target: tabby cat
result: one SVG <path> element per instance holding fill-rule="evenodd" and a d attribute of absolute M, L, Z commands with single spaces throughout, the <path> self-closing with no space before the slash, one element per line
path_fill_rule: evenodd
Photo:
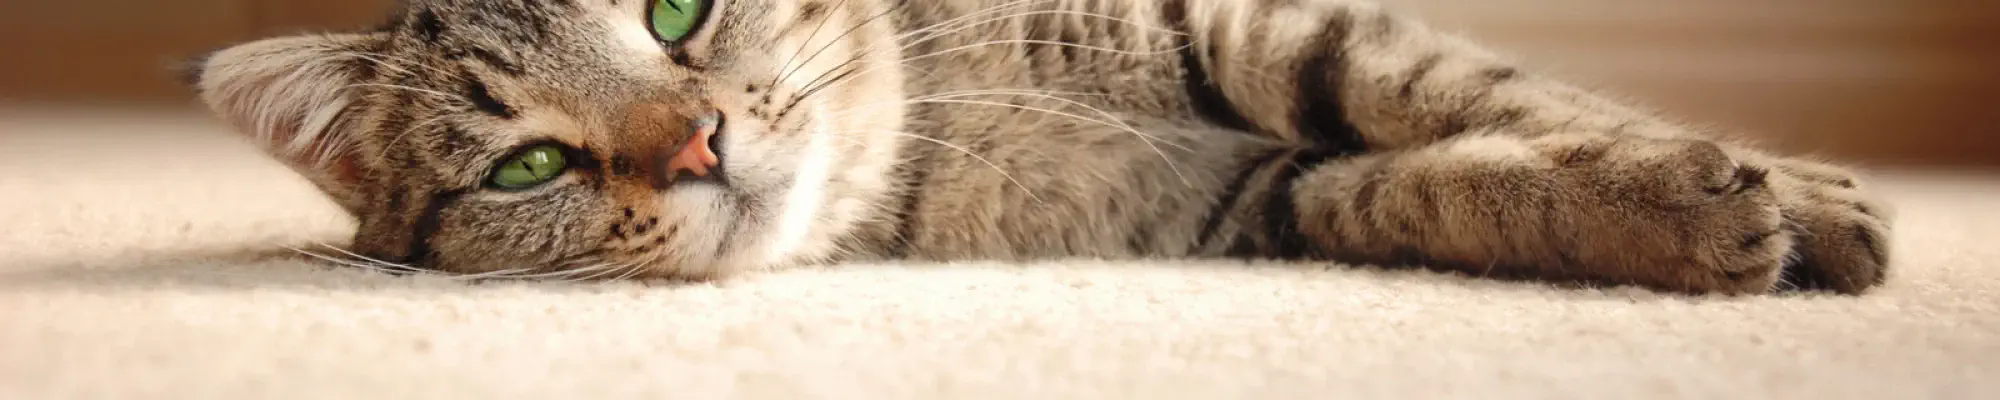
<path fill-rule="evenodd" d="M 1884 283 L 1888 220 L 1847 171 L 1823 162 L 1772 154 L 1742 140 L 1682 123 L 1518 67 L 1495 53 L 1375 4 L 1350 0 L 411 0 L 375 29 L 266 38 L 230 46 L 201 58 L 189 72 L 204 104 L 253 142 L 303 175 L 359 220 L 348 254 L 371 263 L 463 275 L 580 279 L 625 278 L 710 280 L 745 271 L 860 261 L 1224 258 L 1314 260 L 1384 266 L 1414 266 L 1558 284 L 1629 285 L 1682 293 L 1754 294 L 1801 288 L 1857 294 Z"/>

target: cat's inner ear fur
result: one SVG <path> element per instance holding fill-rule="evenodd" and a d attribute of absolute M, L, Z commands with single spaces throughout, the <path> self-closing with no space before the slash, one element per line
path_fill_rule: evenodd
<path fill-rule="evenodd" d="M 377 34 L 326 34 L 272 38 L 236 45 L 216 52 L 197 62 L 192 81 L 206 106 L 267 153 L 297 171 L 350 211 L 356 210 L 361 200 L 360 181 L 368 176 L 367 167 L 354 150 L 358 133 L 351 122 L 359 97 L 354 88 L 373 66 L 366 53 L 384 38 Z"/>

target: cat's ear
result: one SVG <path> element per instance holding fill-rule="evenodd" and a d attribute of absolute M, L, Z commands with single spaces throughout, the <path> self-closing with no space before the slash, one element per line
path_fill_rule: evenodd
<path fill-rule="evenodd" d="M 352 150 L 359 134 L 351 123 L 357 97 L 353 89 L 374 66 L 366 55 L 383 39 L 378 33 L 285 36 L 249 42 L 218 50 L 189 65 L 188 78 L 207 107 L 252 142 L 311 181 L 349 211 L 356 211 L 362 200 L 361 181 L 369 175 L 368 168 Z"/>

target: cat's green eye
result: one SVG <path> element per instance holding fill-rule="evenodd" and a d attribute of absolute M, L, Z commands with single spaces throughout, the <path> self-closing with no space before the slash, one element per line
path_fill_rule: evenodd
<path fill-rule="evenodd" d="M 545 183 L 561 175 L 568 168 L 561 148 L 551 145 L 542 145 L 529 148 L 511 155 L 495 168 L 489 180 L 493 186 L 504 189 L 524 189 Z"/>
<path fill-rule="evenodd" d="M 666 42 L 676 42 L 681 40 L 692 33 L 702 20 L 707 0 L 653 0 L 652 6 L 648 10 L 648 24 L 656 39 Z"/>

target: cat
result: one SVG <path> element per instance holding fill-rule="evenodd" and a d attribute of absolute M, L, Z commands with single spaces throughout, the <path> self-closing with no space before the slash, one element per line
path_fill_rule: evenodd
<path fill-rule="evenodd" d="M 1496 52 L 1374 3 L 1349 0 L 408 0 L 382 26 L 346 32 L 288 34 L 234 43 L 190 62 L 190 83 L 205 106 L 245 138 L 306 178 L 359 221 L 348 253 L 371 264 L 449 274 L 560 279 L 721 280 L 742 272 L 847 262 L 1092 259 L 1269 259 L 1430 268 L 1476 276 L 1571 285 L 1640 287 L 1663 292 L 1739 295 L 1806 289 L 1859 295 L 1887 278 L 1889 215 L 1847 168 L 1802 156 L 1777 155 L 1742 137 L 1697 127 L 1518 66 Z"/>

